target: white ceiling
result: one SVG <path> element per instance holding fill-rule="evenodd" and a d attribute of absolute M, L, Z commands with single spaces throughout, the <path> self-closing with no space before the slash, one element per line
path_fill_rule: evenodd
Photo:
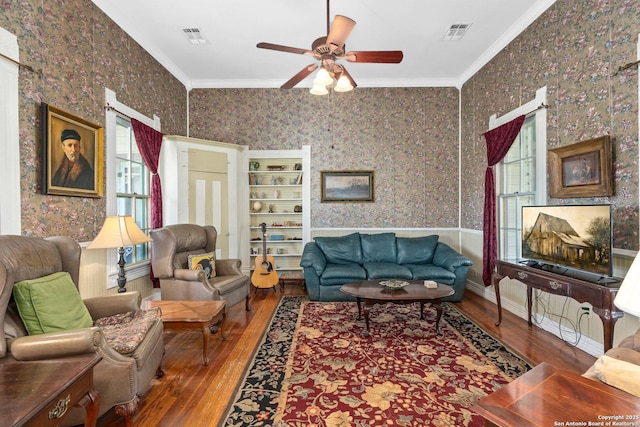
<path fill-rule="evenodd" d="M 300 70 L 316 61 L 310 56 L 255 48 L 257 43 L 265 42 L 307 49 L 316 38 L 327 35 L 326 0 L 91 0 L 188 88 L 278 88 Z M 346 51 L 403 50 L 404 58 L 400 64 L 381 64 L 343 63 L 360 87 L 407 87 L 460 86 L 556 1 L 550 0 L 333 0 L 330 5 L 330 20 L 338 13 L 358 22 L 346 42 Z M 451 24 L 471 24 L 464 38 L 458 41 L 445 41 L 444 37 Z M 198 28 L 207 40 L 207 44 L 192 44 L 183 33 L 185 28 Z M 296 87 L 310 87 L 314 75 L 310 75 Z"/>

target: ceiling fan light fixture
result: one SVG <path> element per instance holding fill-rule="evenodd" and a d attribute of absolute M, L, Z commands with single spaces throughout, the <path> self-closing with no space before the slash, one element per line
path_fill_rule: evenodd
<path fill-rule="evenodd" d="M 349 81 L 349 80 L 346 76 L 342 75 L 338 80 L 336 86 L 334 87 L 334 91 L 339 92 L 347 92 L 353 90 L 354 88 Z"/>
<path fill-rule="evenodd" d="M 327 90 L 326 86 L 319 85 L 315 84 L 315 80 L 314 82 L 314 86 L 310 89 L 310 93 L 314 95 L 318 95 L 319 96 L 328 94 L 328 90 Z"/>
<path fill-rule="evenodd" d="M 325 87 L 332 84 L 333 83 L 333 79 L 329 74 L 327 70 L 323 68 L 320 68 L 319 72 L 317 73 L 316 77 L 313 82 L 314 86 L 321 86 Z"/>

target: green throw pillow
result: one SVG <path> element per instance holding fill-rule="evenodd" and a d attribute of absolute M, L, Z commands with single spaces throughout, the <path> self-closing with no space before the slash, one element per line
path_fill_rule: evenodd
<path fill-rule="evenodd" d="M 13 292 L 20 316 L 29 334 L 34 335 L 89 327 L 93 326 L 93 321 L 76 288 L 68 272 L 61 272 L 38 278 L 14 283 Z"/>

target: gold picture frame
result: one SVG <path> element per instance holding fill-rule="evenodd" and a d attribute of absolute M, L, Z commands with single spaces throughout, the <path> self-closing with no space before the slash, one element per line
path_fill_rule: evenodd
<path fill-rule="evenodd" d="M 42 188 L 43 194 L 99 198 L 103 196 L 104 183 L 103 178 L 104 154 L 104 131 L 103 127 L 50 105 L 43 102 L 41 106 L 42 126 L 42 155 L 43 163 Z"/>
<path fill-rule="evenodd" d="M 611 178 L 612 170 L 611 138 L 607 135 L 566 146 L 550 150 L 548 154 L 550 196 L 556 198 L 591 197 L 610 196 L 614 194 L 613 182 Z"/>
<path fill-rule="evenodd" d="M 374 202 L 374 171 L 360 170 L 346 170 L 344 171 L 321 171 L 321 202 Z"/>

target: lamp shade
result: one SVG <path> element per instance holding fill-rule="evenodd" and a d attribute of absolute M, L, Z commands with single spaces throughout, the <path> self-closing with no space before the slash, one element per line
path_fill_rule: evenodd
<path fill-rule="evenodd" d="M 353 87 L 346 76 L 342 75 L 338 80 L 338 81 L 334 89 L 337 92 L 346 92 L 350 91 L 354 89 Z"/>
<path fill-rule="evenodd" d="M 623 281 L 615 298 L 614 303 L 618 308 L 624 312 L 640 318 L 640 252 L 632 263 Z"/>
<path fill-rule="evenodd" d="M 152 239 L 143 232 L 137 225 L 131 216 L 109 216 L 106 218 L 102 228 L 99 233 L 93 241 L 87 248 L 89 249 L 110 248 L 117 248 L 136 245 L 143 243 L 150 242 Z"/>
<path fill-rule="evenodd" d="M 311 90 L 310 88 L 310 93 L 314 95 L 324 95 L 328 94 L 328 91 L 325 86 L 318 85 L 314 83 L 314 85 Z"/>
<path fill-rule="evenodd" d="M 333 79 L 329 74 L 327 70 L 323 68 L 320 68 L 313 82 L 314 86 L 316 85 L 321 86 L 327 86 L 332 84 L 333 83 Z"/>

